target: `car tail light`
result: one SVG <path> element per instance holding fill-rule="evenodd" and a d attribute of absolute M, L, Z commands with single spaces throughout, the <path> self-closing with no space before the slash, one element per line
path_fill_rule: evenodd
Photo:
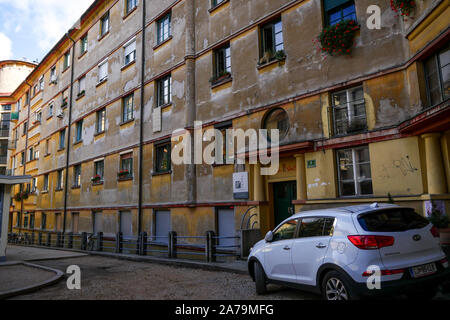
<path fill-rule="evenodd" d="M 386 276 L 390 275 L 401 274 L 405 272 L 405 270 L 403 269 L 397 269 L 395 270 L 381 270 L 381 276 Z M 367 271 L 363 273 L 364 278 L 365 277 L 368 277 L 375 273 L 376 272 L 367 272 Z"/>
<path fill-rule="evenodd" d="M 430 231 L 433 236 L 433 237 L 438 238 L 440 237 L 439 229 L 437 227 L 433 226 L 430 230 Z"/>
<path fill-rule="evenodd" d="M 380 249 L 384 247 L 394 246 L 394 237 L 388 236 L 381 236 L 375 235 L 363 236 L 355 235 L 353 236 L 348 236 L 348 238 L 352 244 L 353 244 L 360 249 L 367 250 L 371 250 Z"/>
<path fill-rule="evenodd" d="M 444 268 L 448 268 L 449 265 L 448 260 L 449 259 L 445 258 L 441 260 L 440 261 L 440 262 L 443 266 Z"/>

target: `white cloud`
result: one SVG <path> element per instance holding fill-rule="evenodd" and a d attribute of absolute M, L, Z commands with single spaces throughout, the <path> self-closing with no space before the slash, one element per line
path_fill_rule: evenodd
<path fill-rule="evenodd" d="M 21 0 L 17 1 L 5 0 L 0 0 L 0 5 L 10 7 L 13 14 L 8 15 L 8 21 L 4 22 L 4 28 L 8 27 L 13 32 L 26 32 L 33 36 L 35 42 L 41 50 L 49 51 L 57 42 L 76 22 L 84 11 L 89 7 L 93 0 L 72 0 L 68 1 L 54 0 Z"/>
<path fill-rule="evenodd" d="M 0 60 L 6 60 L 11 59 L 13 55 L 12 50 L 12 41 L 4 34 L 0 32 Z"/>

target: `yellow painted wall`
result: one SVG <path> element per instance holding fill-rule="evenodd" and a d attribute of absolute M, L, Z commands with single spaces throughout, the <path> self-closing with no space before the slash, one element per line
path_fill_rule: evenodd
<path fill-rule="evenodd" d="M 325 151 L 321 151 L 305 154 L 305 160 L 306 164 L 310 160 L 316 160 L 316 168 L 306 168 L 307 190 L 308 199 L 335 198 L 337 194 L 335 163 L 335 159 L 333 150 L 327 150 Z"/>

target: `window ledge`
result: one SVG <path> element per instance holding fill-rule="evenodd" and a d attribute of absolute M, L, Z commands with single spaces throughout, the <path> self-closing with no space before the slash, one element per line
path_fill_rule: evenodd
<path fill-rule="evenodd" d="M 77 101 L 81 99 L 85 96 L 85 92 L 81 92 L 83 93 L 78 94 L 76 100 Z"/>
<path fill-rule="evenodd" d="M 229 164 L 225 163 L 221 164 L 216 163 L 212 164 L 213 169 L 214 168 L 219 167 L 231 166 L 232 165 L 234 166 L 234 162 L 233 164 Z"/>
<path fill-rule="evenodd" d="M 101 182 L 92 182 L 92 185 L 95 186 L 100 186 L 104 184 L 104 181 L 99 181 Z"/>
<path fill-rule="evenodd" d="M 124 20 L 125 20 L 133 13 L 137 10 L 137 6 L 134 7 L 134 8 L 127 13 L 122 17 L 123 19 Z"/>
<path fill-rule="evenodd" d="M 82 139 L 78 141 L 76 141 L 72 144 L 75 146 L 80 144 L 84 141 Z"/>
<path fill-rule="evenodd" d="M 72 189 L 81 189 L 81 186 L 72 186 Z"/>
<path fill-rule="evenodd" d="M 47 194 L 50 192 L 48 190 L 44 190 L 46 191 L 42 190 L 41 193 L 42 194 Z"/>
<path fill-rule="evenodd" d="M 96 84 L 97 89 L 99 87 L 108 81 L 108 78 L 105 78 L 103 79 L 99 82 Z"/>
<path fill-rule="evenodd" d="M 129 177 L 118 177 L 117 180 L 118 182 L 129 181 L 133 180 L 133 177 L 131 176 L 127 176 Z"/>
<path fill-rule="evenodd" d="M 59 192 L 63 191 L 63 188 L 59 188 L 55 189 L 55 192 Z"/>
<path fill-rule="evenodd" d="M 47 153 L 49 154 L 45 154 L 44 157 L 47 157 L 51 155 L 51 153 Z"/>
<path fill-rule="evenodd" d="M 94 137 L 101 136 L 99 135 L 105 134 L 106 131 L 104 130 L 100 132 L 96 132 L 94 135 Z"/>
<path fill-rule="evenodd" d="M 279 60 L 278 59 L 274 59 L 269 62 L 262 64 L 258 64 L 257 67 L 258 70 L 261 70 L 276 63 L 279 63 L 280 66 L 284 64 L 286 60 L 286 58 Z"/>
<path fill-rule="evenodd" d="M 53 117 L 53 115 L 49 116 L 46 120 L 48 121 L 52 119 Z"/>
<path fill-rule="evenodd" d="M 157 108 L 161 108 L 163 110 L 164 109 L 172 106 L 172 102 L 159 106 L 155 107 Z"/>
<path fill-rule="evenodd" d="M 99 42 L 105 38 L 105 37 L 109 35 L 110 31 L 108 30 L 105 34 L 101 35 L 99 35 L 98 40 Z"/>
<path fill-rule="evenodd" d="M 209 13 L 213 13 L 215 11 L 219 8 L 230 2 L 230 0 L 226 0 L 209 9 L 208 10 Z"/>
<path fill-rule="evenodd" d="M 62 70 L 62 74 L 63 74 L 68 70 L 70 69 L 70 66 L 66 67 L 66 68 Z"/>
<path fill-rule="evenodd" d="M 167 170 L 169 171 L 159 172 L 152 172 L 152 176 L 159 176 L 172 174 L 172 170 Z"/>
<path fill-rule="evenodd" d="M 64 148 L 60 148 L 56 151 L 59 152 L 63 151 L 66 149 Z"/>
<path fill-rule="evenodd" d="M 121 66 L 121 71 L 123 71 L 127 69 L 133 65 L 137 64 L 136 63 L 136 60 L 133 60 L 133 61 L 127 64 L 122 67 Z"/>
<path fill-rule="evenodd" d="M 86 49 L 86 51 L 82 53 L 82 54 L 78 56 L 78 59 L 82 59 L 87 53 L 88 52 Z"/>
<path fill-rule="evenodd" d="M 155 51 L 156 50 L 160 47 L 162 46 L 171 40 L 172 40 L 173 36 L 171 34 L 167 39 L 153 46 L 153 50 Z"/>
<path fill-rule="evenodd" d="M 131 123 L 135 121 L 134 117 L 133 119 L 128 120 L 120 123 L 120 126 L 123 126 L 127 124 Z"/>
<path fill-rule="evenodd" d="M 233 78 L 230 76 L 229 76 L 222 78 L 218 78 L 217 80 L 213 80 L 211 83 L 211 88 L 213 89 L 218 87 L 222 85 L 233 81 Z"/>

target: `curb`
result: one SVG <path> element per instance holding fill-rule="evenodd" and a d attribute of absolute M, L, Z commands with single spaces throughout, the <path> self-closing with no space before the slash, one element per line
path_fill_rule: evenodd
<path fill-rule="evenodd" d="M 247 269 L 243 270 L 221 265 L 217 263 L 196 262 L 188 260 L 159 258 L 155 257 L 111 253 L 105 252 L 87 251 L 83 251 L 75 249 L 58 248 L 34 246 L 14 245 L 25 247 L 42 249 L 55 250 L 80 253 L 86 256 L 101 256 L 121 260 L 125 260 L 137 262 L 155 263 L 165 265 L 197 269 L 199 268 L 203 270 L 210 271 L 226 272 L 243 275 L 248 275 Z M 32 260 L 35 261 L 39 261 L 56 260 L 78 258 L 76 257 L 66 257 Z"/>
<path fill-rule="evenodd" d="M 22 262 L 11 264 L 8 266 L 15 265 L 22 265 L 26 266 L 56 273 L 56 275 L 48 280 L 37 284 L 14 290 L 7 291 L 3 292 L 0 292 L 0 300 L 7 299 L 16 296 L 37 291 L 45 287 L 50 286 L 57 283 L 64 277 L 64 273 L 62 271 L 44 266 L 28 263 Z"/>

